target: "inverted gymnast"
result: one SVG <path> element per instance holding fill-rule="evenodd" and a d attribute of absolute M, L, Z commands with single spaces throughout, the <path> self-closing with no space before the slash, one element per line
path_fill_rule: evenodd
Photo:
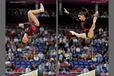
<path fill-rule="evenodd" d="M 40 3 L 40 9 L 34 10 L 29 10 L 28 12 L 29 26 L 27 26 L 23 23 L 21 23 L 20 22 L 19 27 L 22 27 L 20 28 L 24 30 L 24 35 L 22 39 L 23 44 L 24 43 L 27 43 L 29 40 L 29 36 L 32 36 L 36 31 L 40 25 L 40 23 L 36 16 L 34 15 L 41 13 L 45 12 L 44 11 L 44 7 L 42 3 Z M 26 27 L 27 27 L 27 28 L 26 29 Z"/>
<path fill-rule="evenodd" d="M 90 17 L 87 9 L 85 8 L 82 9 L 81 12 L 80 11 L 77 17 L 73 15 L 70 13 L 69 12 L 69 11 L 64 8 L 64 12 L 74 19 L 77 20 L 81 21 L 81 26 L 84 31 L 84 33 L 80 33 L 80 34 L 73 31 L 69 31 L 71 34 L 77 36 L 77 37 L 87 39 L 95 37 L 94 36 L 94 31 L 96 24 L 95 26 L 97 18 L 98 14 L 98 11 L 96 11 L 96 12 L 93 17 L 93 18 Z M 88 18 L 86 17 L 89 16 Z"/>

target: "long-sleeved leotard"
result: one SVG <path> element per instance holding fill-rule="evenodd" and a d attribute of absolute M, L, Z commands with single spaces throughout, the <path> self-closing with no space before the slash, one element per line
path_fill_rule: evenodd
<path fill-rule="evenodd" d="M 93 20 L 93 19 L 89 17 L 84 20 L 86 21 L 80 21 L 82 29 L 83 29 L 83 30 L 86 34 L 87 36 L 90 28 L 91 28 Z M 73 20 L 78 21 L 80 20 L 77 19 L 79 18 L 73 15 L 74 14 L 69 13 L 68 16 L 70 16 Z"/>
<path fill-rule="evenodd" d="M 20 28 L 25 32 L 23 33 L 27 33 L 28 36 L 30 36 L 34 34 L 35 34 L 39 27 L 33 24 L 24 24 L 24 29 Z"/>

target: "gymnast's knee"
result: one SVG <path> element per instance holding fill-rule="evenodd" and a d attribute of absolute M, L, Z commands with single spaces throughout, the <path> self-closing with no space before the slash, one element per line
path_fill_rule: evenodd
<path fill-rule="evenodd" d="M 92 27 L 92 29 L 95 29 L 95 24 L 93 24 Z"/>
<path fill-rule="evenodd" d="M 81 36 L 82 35 L 78 35 L 76 36 L 80 38 Z"/>
<path fill-rule="evenodd" d="M 94 30 L 95 29 L 95 25 L 91 28 Z"/>
<path fill-rule="evenodd" d="M 88 35 L 89 38 L 93 38 L 93 35 Z"/>
<path fill-rule="evenodd" d="M 28 13 L 28 15 L 31 15 L 32 14 L 32 10 L 29 10 Z"/>

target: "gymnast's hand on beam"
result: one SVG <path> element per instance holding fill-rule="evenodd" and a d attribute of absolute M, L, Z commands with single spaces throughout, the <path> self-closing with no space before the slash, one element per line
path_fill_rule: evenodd
<path fill-rule="evenodd" d="M 64 7 L 64 11 L 66 14 L 70 14 L 69 13 Z"/>

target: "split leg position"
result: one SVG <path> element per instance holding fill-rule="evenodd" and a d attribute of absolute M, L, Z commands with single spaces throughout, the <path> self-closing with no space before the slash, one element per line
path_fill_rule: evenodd
<path fill-rule="evenodd" d="M 80 34 L 73 31 L 70 31 L 71 34 L 81 38 L 85 38 L 86 39 L 95 37 L 94 36 L 94 31 L 96 24 L 95 26 L 98 14 L 98 11 L 94 14 L 93 23 L 90 29 L 89 28 L 89 32 L 87 34 L 85 33 L 80 33 Z M 87 35 L 88 35 L 88 36 L 87 37 Z"/>
<path fill-rule="evenodd" d="M 41 13 L 45 12 L 44 11 L 44 7 L 42 3 L 40 3 L 40 9 L 34 10 L 29 10 L 28 13 L 28 17 L 30 25 L 33 23 L 37 26 L 41 25 L 40 24 L 40 23 L 36 16 L 34 15 Z M 27 43 L 29 39 L 28 40 L 29 35 L 26 33 L 24 33 L 24 35 L 22 39 L 23 43 Z M 24 24 L 19 24 L 19 28 L 20 26 L 23 30 L 24 28 Z"/>

